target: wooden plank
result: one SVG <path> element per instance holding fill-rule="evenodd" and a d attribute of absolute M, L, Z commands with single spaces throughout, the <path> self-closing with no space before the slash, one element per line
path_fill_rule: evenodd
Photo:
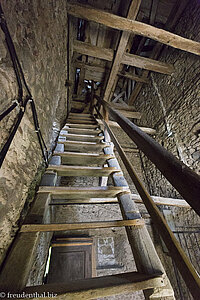
<path fill-rule="evenodd" d="M 90 135 L 97 135 L 101 133 L 102 132 L 101 130 L 93 129 L 76 128 L 66 128 L 66 130 L 61 130 L 60 134 L 61 133 L 64 132 L 68 132 L 74 134 L 80 134 L 85 135 L 83 134 Z"/>
<path fill-rule="evenodd" d="M 109 159 L 113 158 L 113 157 L 109 155 L 101 154 L 83 153 L 65 152 L 61 153 L 57 152 L 54 152 L 53 155 L 57 156 L 61 156 L 62 165 L 63 164 L 84 165 L 91 165 L 95 164 L 102 165 Z"/>
<path fill-rule="evenodd" d="M 94 118 L 93 115 L 92 115 L 88 113 L 74 113 L 70 112 L 70 116 L 73 116 L 84 117 L 82 118 L 86 117 L 90 118 Z"/>
<path fill-rule="evenodd" d="M 72 124 L 78 124 L 76 123 L 82 124 L 95 125 L 96 123 L 96 121 L 94 120 L 78 119 L 79 118 L 68 118 L 67 121 Z"/>
<path fill-rule="evenodd" d="M 53 200 L 49 205 L 95 205 L 114 204 L 118 204 L 118 202 L 117 198 L 89 198 L 87 199 L 80 199 L 70 200 L 62 199 L 58 200 L 58 199 Z"/>
<path fill-rule="evenodd" d="M 134 54 L 124 53 L 121 63 L 124 64 L 146 69 L 152 71 L 159 72 L 165 74 L 172 74 L 175 70 L 173 66 L 173 65 L 162 62 L 148 58 L 139 56 Z M 79 53 L 86 52 L 85 49 L 88 49 L 87 52 L 89 56 L 93 56 L 95 57 L 99 55 L 100 52 L 101 54 L 101 58 L 107 60 L 109 59 L 107 55 L 104 55 L 105 51 L 109 50 L 110 52 L 110 58 L 111 58 L 111 52 L 112 54 L 112 58 L 108 61 L 112 61 L 113 57 L 114 57 L 114 52 L 112 49 L 108 49 L 95 46 L 92 45 L 88 43 L 77 41 L 76 42 Z"/>
<path fill-rule="evenodd" d="M 73 47 L 74 51 L 75 51 L 82 54 L 94 57 L 101 59 L 107 60 L 108 61 L 112 61 L 113 57 L 113 50 L 111 49 L 104 48 L 92 45 L 92 44 L 76 40 L 74 40 Z"/>
<path fill-rule="evenodd" d="M 110 104 L 112 108 L 113 107 L 115 109 L 121 110 L 132 111 L 136 111 L 136 108 L 133 106 L 128 106 L 125 102 L 123 103 L 115 103 L 111 102 Z"/>
<path fill-rule="evenodd" d="M 152 199 L 156 205 L 163 205 L 172 206 L 181 207 L 190 208 L 190 206 L 185 200 L 179 199 L 170 198 L 154 196 L 151 196 Z M 140 196 L 136 194 L 132 194 L 132 196 L 133 200 L 137 203 L 143 203 L 143 202 Z"/>
<path fill-rule="evenodd" d="M 149 79 L 144 77 L 133 74 L 132 74 L 129 72 L 118 72 L 118 76 L 119 76 L 123 77 L 128 78 L 134 81 L 139 82 L 145 83 L 149 83 Z"/>
<path fill-rule="evenodd" d="M 128 32 L 123 31 L 120 39 L 116 54 L 114 59 L 113 62 L 111 70 L 106 87 L 106 89 L 104 95 L 104 100 L 107 101 L 109 100 L 112 88 L 114 84 L 115 80 L 115 79 L 120 68 L 121 63 L 124 53 L 126 49 L 127 45 L 130 35 L 130 33 Z M 132 19 L 136 19 L 136 17 L 138 13 L 141 2 L 141 0 L 137 0 L 131 2 L 128 13 L 127 18 Z"/>
<path fill-rule="evenodd" d="M 137 127 L 141 130 L 146 133 L 151 135 L 155 135 L 156 134 L 156 130 L 151 128 L 143 127 Z M 111 121 L 109 120 L 108 124 L 110 125 L 108 126 L 119 128 L 121 128 L 119 124 L 117 122 L 113 121 Z M 101 125 L 103 125 L 102 121 L 99 119 L 97 119 L 98 123 Z"/>
<path fill-rule="evenodd" d="M 53 224 L 26 224 L 21 226 L 20 232 L 51 232 L 58 231 L 77 230 L 82 230 L 93 229 L 106 228 L 121 227 L 125 226 L 142 227 L 144 226 L 144 220 L 142 219 L 135 219 L 133 220 L 121 220 L 109 221 L 89 222 L 73 223 Z"/>
<path fill-rule="evenodd" d="M 179 270 L 186 284 L 194 298 L 194 299 L 198 299 L 200 292 L 200 278 L 198 274 L 185 253 L 166 222 L 164 218 L 138 177 L 132 165 L 129 161 L 120 145 L 112 131 L 106 123 L 107 129 L 118 152 L 138 192 L 143 200 L 148 211 L 153 221 L 157 228 L 159 228 L 159 233 L 163 239 L 169 251 L 170 255 L 173 259 Z M 120 119 L 119 123 L 126 128 L 126 132 L 141 149 L 143 148 L 133 136 L 130 132 L 137 130 L 137 136 L 140 135 L 139 139 L 143 146 L 146 146 L 146 141 L 144 142 L 145 137 L 141 138 L 141 136 L 145 134 L 141 132 L 131 126 L 126 125 L 132 123 L 126 119 L 117 114 L 116 118 Z M 164 155 L 161 160 L 160 154 L 162 154 L 158 152 L 159 145 L 154 140 L 151 144 L 155 143 L 157 147 L 151 147 L 151 151 L 159 160 L 159 166 L 162 165 L 162 161 L 166 159 L 166 157 L 170 154 L 166 151 L 162 151 Z M 174 168 L 178 160 L 171 155 L 170 160 L 173 165 L 173 172 L 170 173 L 173 178 L 177 177 L 176 176 L 176 168 Z M 198 185 L 197 181 L 194 187 L 192 184 L 192 179 L 198 179 L 194 172 L 192 178 L 187 178 L 190 182 L 192 189 L 196 186 L 198 190 Z M 196 189 L 195 194 L 200 195 Z M 110 114 L 115 118 L 115 113 Z M 105 104 L 108 108 L 108 104 L 104 101 Z M 147 135 L 146 140 L 150 139 Z M 149 152 L 146 156 L 149 157 Z M 182 165 L 182 171 L 183 169 L 183 163 Z M 188 184 L 187 186 L 188 190 L 189 188 Z M 195 200 L 195 195 L 193 195 L 193 196 Z M 185 165 L 184 169 L 187 167 Z M 180 176 L 182 174 L 177 174 Z M 191 190 L 189 192 L 191 195 Z M 167 168 L 165 165 L 165 169 Z"/>
<path fill-rule="evenodd" d="M 78 128 L 82 129 L 80 128 L 87 129 L 93 129 L 98 128 L 98 124 L 95 125 L 91 124 L 80 124 L 78 123 L 74 124 L 76 123 L 71 124 L 73 123 L 69 124 L 71 123 L 66 123 L 64 127 L 62 128 L 65 130 L 66 130 L 69 128 L 67 127 L 72 128 Z"/>
<path fill-rule="evenodd" d="M 53 171 L 57 172 L 58 176 L 91 176 L 93 177 L 110 176 L 112 173 L 117 172 L 120 170 L 113 168 L 106 167 L 108 168 L 100 167 L 96 167 L 78 166 L 71 166 L 63 165 L 57 166 L 53 165 L 49 165 L 47 169 L 47 173 L 49 171 Z"/>
<path fill-rule="evenodd" d="M 147 37 L 159 42 L 175 48 L 189 52 L 195 54 L 200 55 L 200 43 L 185 38 L 177 35 L 168 31 L 143 23 L 121 17 L 104 11 L 81 5 L 67 3 L 67 9 L 68 13 L 74 16 L 91 21 L 99 23 L 109 27 L 133 33 L 139 35 Z"/>
<path fill-rule="evenodd" d="M 59 141 L 59 144 L 64 144 L 65 151 L 70 151 L 85 152 L 92 151 L 97 152 L 97 151 L 101 152 L 103 148 L 107 147 L 107 144 L 105 143 L 98 143 L 74 141 Z"/>
<path fill-rule="evenodd" d="M 66 137 L 67 140 L 78 141 L 94 142 L 99 142 L 104 139 L 103 138 L 102 136 L 83 135 L 75 134 L 60 134 L 59 137 Z"/>
<path fill-rule="evenodd" d="M 122 115 L 128 118 L 141 119 L 142 115 L 140 112 L 129 111 L 120 109 L 118 109 Z"/>
<path fill-rule="evenodd" d="M 44 187 L 40 187 L 38 191 L 39 194 L 51 194 L 53 199 L 60 199 L 73 200 L 77 199 L 79 200 L 91 198 L 99 198 L 116 197 L 118 194 L 123 193 L 130 193 L 130 192 L 129 188 L 125 187 L 73 187 L 50 187 L 46 186 Z"/>
<path fill-rule="evenodd" d="M 165 74 L 171 75 L 175 70 L 173 66 L 174 65 L 164 63 L 164 62 L 157 61 L 149 58 L 143 57 L 136 55 L 127 53 L 125 54 L 124 55 L 122 61 L 123 64 L 133 66 L 144 69 Z"/>
<path fill-rule="evenodd" d="M 157 274 L 149 275 L 136 272 L 131 272 L 129 273 L 125 273 L 107 276 L 103 276 L 94 278 L 78 280 L 63 284 L 48 284 L 37 286 L 26 287 L 24 291 L 27 294 L 40 293 L 40 294 L 51 291 L 51 294 L 57 294 L 56 299 L 77 300 L 83 300 L 96 299 L 109 296 L 116 295 L 121 295 L 138 291 L 142 289 L 157 288 L 163 286 L 163 280 L 161 275 Z"/>

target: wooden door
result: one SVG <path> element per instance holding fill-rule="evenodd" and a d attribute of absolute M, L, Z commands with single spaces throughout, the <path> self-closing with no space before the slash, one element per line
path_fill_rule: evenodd
<path fill-rule="evenodd" d="M 73 280 L 88 278 L 92 277 L 93 263 L 92 265 L 93 259 L 93 242 L 91 238 L 62 238 L 60 239 L 56 239 L 52 244 L 52 248 L 50 262 L 49 270 L 47 278 L 47 283 L 64 283 Z"/>

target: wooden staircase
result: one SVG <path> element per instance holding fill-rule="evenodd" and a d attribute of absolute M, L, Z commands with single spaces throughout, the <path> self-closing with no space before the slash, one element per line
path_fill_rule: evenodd
<path fill-rule="evenodd" d="M 102 129 L 94 117 L 89 114 L 81 114 L 71 113 L 65 125 L 60 133 L 58 144 L 53 154 L 52 162 L 47 169 L 40 187 L 38 191 L 36 200 L 20 231 L 0 277 L 0 289 L 18 292 L 23 291 L 30 294 L 36 292 L 38 293 L 49 292 L 57 294 L 57 299 L 93 299 L 108 296 L 129 293 L 143 289 L 146 299 L 174 299 L 173 291 L 160 261 L 157 255 L 146 228 L 145 223 L 132 200 L 130 191 L 113 151 L 113 145 L 110 141 L 107 134 L 105 137 Z M 93 229 L 100 228 L 120 227 L 125 226 L 130 244 L 132 249 L 138 271 L 121 274 L 72 281 L 66 284 L 48 284 L 32 287 L 25 287 L 34 256 L 34 252 L 39 241 L 38 235 L 44 232 L 48 232 Z M 100 205 L 105 203 L 114 204 L 118 203 L 122 213 L 123 220 L 87 222 L 77 223 L 68 223 L 58 224 L 52 223 L 47 210 L 51 207 L 59 205 L 70 205 L 91 204 Z M 112 176 L 114 186 L 80 187 L 54 186 L 58 176 L 81 176 L 104 177 Z M 24 267 L 25 271 L 21 269 L 16 271 L 19 266 L 18 261 L 13 265 L 14 257 L 19 257 L 22 246 L 25 252 L 23 255 L 29 256 L 24 260 Z M 29 241 L 29 247 L 25 246 L 25 242 L 23 237 L 31 237 Z"/>

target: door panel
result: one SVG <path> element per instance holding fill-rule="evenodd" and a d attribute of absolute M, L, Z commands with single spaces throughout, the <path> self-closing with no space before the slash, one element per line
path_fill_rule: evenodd
<path fill-rule="evenodd" d="M 52 248 L 50 262 L 49 270 L 47 278 L 47 283 L 63 283 L 71 281 L 69 280 L 74 280 L 88 278 L 92 277 L 92 239 L 88 239 L 84 238 L 83 240 L 79 239 L 72 238 L 67 238 L 65 239 L 61 239 L 57 240 L 52 243 Z"/>

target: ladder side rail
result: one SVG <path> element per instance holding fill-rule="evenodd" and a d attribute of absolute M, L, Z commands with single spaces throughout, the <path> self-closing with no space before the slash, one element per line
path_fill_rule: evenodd
<path fill-rule="evenodd" d="M 179 243 L 162 215 L 154 202 L 137 175 L 133 167 L 109 126 L 103 119 L 104 118 L 100 115 L 111 138 L 132 180 L 150 215 L 153 221 L 157 228 L 159 228 L 159 233 L 163 239 L 168 249 L 171 256 L 175 262 L 187 286 L 194 298 L 194 299 L 198 299 L 200 294 L 200 278 L 197 272 L 193 266 Z M 109 160 L 108 163 L 109 166 Z"/>

